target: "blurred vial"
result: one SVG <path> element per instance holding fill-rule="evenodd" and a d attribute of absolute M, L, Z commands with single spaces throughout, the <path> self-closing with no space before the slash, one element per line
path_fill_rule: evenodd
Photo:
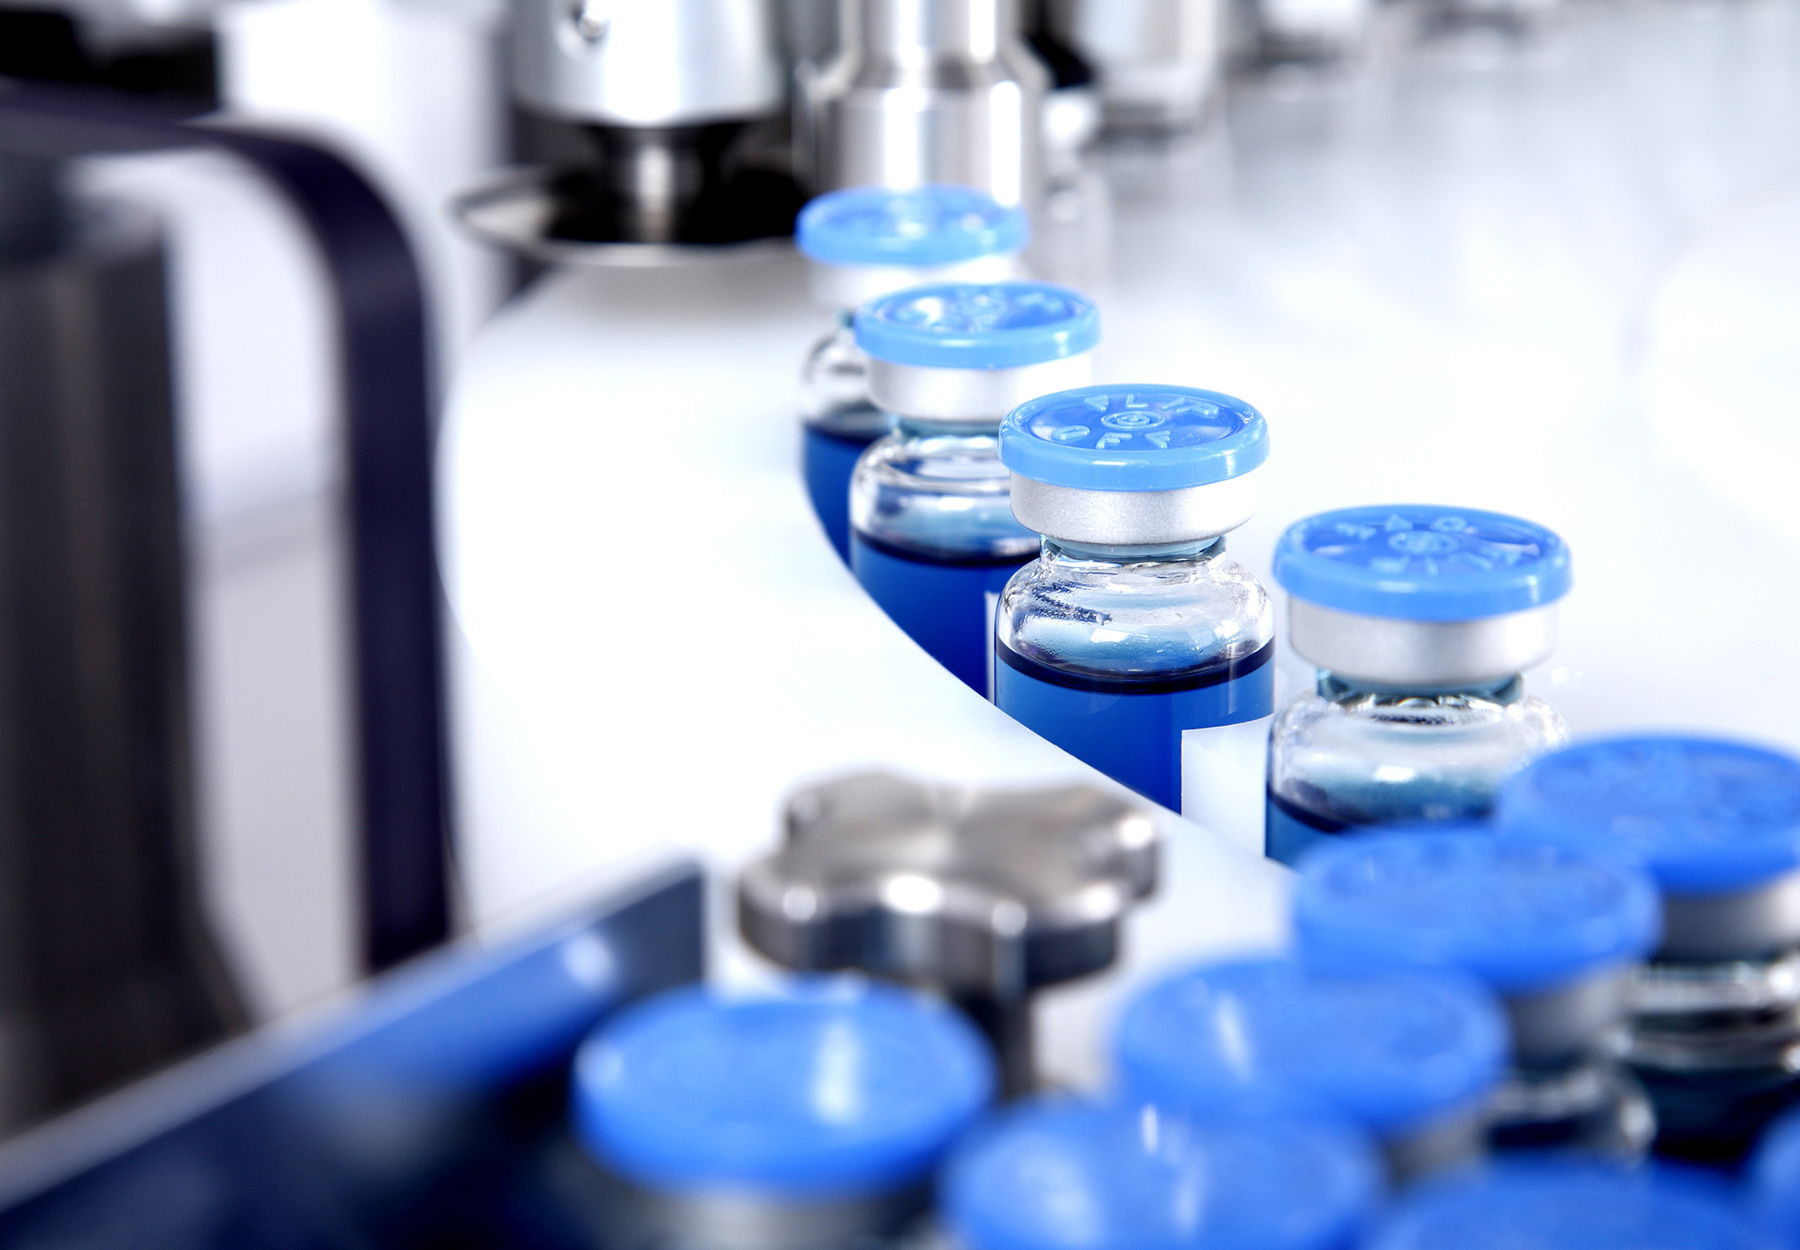
<path fill-rule="evenodd" d="M 809 259 L 813 299 L 835 313 L 833 324 L 810 348 L 802 369 L 803 470 L 813 507 L 841 558 L 849 560 L 848 488 L 855 461 L 866 447 L 891 429 L 891 419 L 870 400 L 867 359 L 855 344 L 854 309 L 867 301 L 911 286 L 937 282 L 995 282 L 1023 276 L 1020 255 L 1030 239 L 1024 210 L 1001 205 L 983 190 L 949 186 L 928 186 L 909 190 L 854 188 L 818 196 L 800 213 L 795 230 L 799 250 Z"/>
<path fill-rule="evenodd" d="M 1682 1250 L 1780 1250 L 1737 1209 L 1724 1185 L 1698 1176 L 1652 1168 L 1625 1169 L 1589 1162 L 1514 1159 L 1492 1167 L 1434 1178 L 1404 1194 L 1388 1209 L 1366 1244 L 1367 1250 Z"/>
<path fill-rule="evenodd" d="M 1252 575 L 1224 555 L 1224 535 L 1248 521 L 1256 506 L 1253 472 L 1268 457 L 1269 437 L 1263 417 L 1244 402 L 1213 392 L 1178 387 L 1115 385 L 1051 394 L 1018 407 L 1001 426 L 1000 456 L 1012 478 L 1012 512 L 1043 539 L 1041 555 L 1008 582 L 996 617 L 995 703 L 1023 724 L 1148 798 L 1261 850 L 1265 747 L 1273 702 L 1273 613 L 1268 594 Z"/>
<path fill-rule="evenodd" d="M 895 416 L 895 431 L 867 448 L 854 469 L 850 492 L 852 569 L 868 593 L 916 642 L 975 691 L 990 693 L 994 605 L 1007 578 L 1038 549 L 1038 537 L 1013 518 L 1006 470 L 996 455 L 1001 417 L 1024 400 L 1089 381 L 1092 351 L 1100 336 L 1095 304 L 1075 291 L 1039 282 L 921 286 L 864 304 L 855 317 L 856 343 L 870 358 L 870 392 L 877 406 Z"/>
<path fill-rule="evenodd" d="M 1294 961 L 1272 959 L 1197 966 L 1167 977 L 1138 993 L 1122 1014 L 1115 1041 L 1116 1072 L 1131 1098 L 1198 1119 L 1260 1115 L 1325 1116 L 1358 1125 L 1379 1143 L 1395 1181 L 1435 1169 L 1468 1162 L 1483 1154 L 1484 1112 L 1507 1064 L 1507 1018 L 1490 991 L 1455 970 L 1381 969 L 1349 973 L 1310 969 Z"/>
<path fill-rule="evenodd" d="M 1269 740 L 1268 853 L 1289 865 L 1320 840 L 1362 825 L 1485 816 L 1500 781 L 1521 765 L 1567 741 L 1565 723 L 1546 703 L 1525 693 L 1521 671 L 1548 658 L 1555 644 L 1556 604 L 1571 586 L 1568 548 L 1552 531 L 1507 515 L 1430 505 L 1366 506 L 1319 514 L 1294 524 L 1276 544 L 1272 576 L 1289 594 L 1288 638 L 1296 653 L 1319 666 L 1316 693 L 1301 696 L 1280 712 Z"/>
<path fill-rule="evenodd" d="M 1749 1207 L 1754 1218 L 1787 1250 L 1800 1247 L 1800 1111 L 1790 1110 L 1771 1126 L 1760 1140 L 1747 1169 Z"/>
<path fill-rule="evenodd" d="M 1616 1060 L 1636 970 L 1661 936 L 1655 887 L 1644 873 L 1617 861 L 1561 848 L 1501 839 L 1484 826 L 1418 827 L 1320 846 L 1302 863 L 1293 907 L 1301 958 L 1321 968 L 1450 967 L 1475 977 L 1501 997 L 1509 1019 L 1514 1067 L 1489 1106 L 1489 1147 L 1500 1150 L 1568 1148 L 1634 1158 L 1648 1148 L 1655 1127 L 1642 1090 Z"/>
<path fill-rule="evenodd" d="M 836 1250 L 898 1233 L 928 1207 L 930 1179 L 942 1154 L 988 1104 L 994 1091 L 993 1063 L 979 1035 L 954 1010 L 904 990 L 845 980 L 800 982 L 785 996 L 731 1000 L 701 987 L 670 991 L 627 1010 L 597 1030 L 576 1055 L 573 1085 L 574 1134 L 597 1168 L 591 1169 L 607 1250 Z"/>
<path fill-rule="evenodd" d="M 1251 1250 L 1352 1250 L 1378 1199 L 1380 1164 L 1361 1135 L 1334 1122 L 1274 1119 L 1194 1123 L 1151 1108 L 1063 1099 L 1024 1103 L 979 1127 L 952 1155 L 940 1182 L 939 1217 L 956 1244 L 966 1250 Z"/>
<path fill-rule="evenodd" d="M 1663 942 L 1639 981 L 1627 1058 L 1648 1090 L 1658 1113 L 1657 1153 L 1730 1164 L 1742 1158 L 1768 1121 L 1800 1096 L 1800 759 L 1760 747 L 1708 738 L 1649 736 L 1588 741 L 1543 759 L 1506 783 L 1496 817 L 1507 832 L 1602 853 L 1627 853 L 1644 863 L 1662 891 Z"/>

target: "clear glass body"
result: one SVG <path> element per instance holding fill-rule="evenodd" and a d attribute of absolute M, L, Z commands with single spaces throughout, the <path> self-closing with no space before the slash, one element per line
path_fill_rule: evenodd
<path fill-rule="evenodd" d="M 854 340 L 854 310 L 842 310 L 809 350 L 802 365 L 801 417 L 807 425 L 841 437 L 868 443 L 892 428 L 892 418 L 874 406 L 869 396 L 868 359 Z"/>
<path fill-rule="evenodd" d="M 1008 472 L 998 459 L 998 417 L 992 422 L 968 425 L 897 419 L 893 432 L 869 446 L 857 463 L 850 486 L 850 521 L 856 534 L 875 543 L 928 558 L 951 560 L 1026 560 L 1039 548 L 1039 535 L 1021 526 L 1011 512 Z"/>
<path fill-rule="evenodd" d="M 1016 574 L 1002 596 L 996 622 L 998 640 L 1020 656 L 1054 669 L 1090 677 L 1135 680 L 1171 677 L 1253 655 L 1273 638 L 1273 613 L 1268 593 L 1250 573 L 1224 555 L 1225 539 L 1157 547 L 1091 547 L 1045 538 L 1038 561 Z"/>
<path fill-rule="evenodd" d="M 1565 744 L 1569 733 L 1561 717 L 1542 700 L 1525 693 L 1519 675 L 1479 689 L 1407 692 L 1366 688 L 1321 671 L 1316 692 L 1293 700 L 1275 719 L 1270 740 L 1269 787 L 1272 794 L 1327 824 L 1336 826 L 1481 816 L 1489 810 L 1498 783 L 1529 760 Z"/>

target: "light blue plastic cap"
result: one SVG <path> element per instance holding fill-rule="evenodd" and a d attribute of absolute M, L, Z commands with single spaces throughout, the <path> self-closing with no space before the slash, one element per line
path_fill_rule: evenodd
<path fill-rule="evenodd" d="M 1019 406 L 1002 421 L 999 458 L 1013 473 L 1051 485 L 1103 491 L 1159 491 L 1207 485 L 1244 475 L 1262 464 L 1269 455 L 1269 437 L 1265 418 L 1247 403 L 1224 394 L 1187 387 L 1135 384 L 1084 387 L 1042 396 Z"/>
<path fill-rule="evenodd" d="M 849 981 L 812 980 L 785 997 L 728 1001 L 701 987 L 672 991 L 626 1011 L 596 1030 L 577 1054 L 574 1077 L 574 1125 L 585 1147 L 612 1170 L 647 1187 L 681 1192 L 726 1187 L 789 1197 L 829 1197 L 879 1192 L 919 1181 L 992 1098 L 994 1069 L 984 1042 L 954 1010 L 901 990 Z"/>
<path fill-rule="evenodd" d="M 869 356 L 892 363 L 939 368 L 992 369 L 1040 364 L 1090 351 L 1099 341 L 1099 316 L 1093 301 L 1075 291 L 1047 283 L 1017 281 L 987 284 L 947 283 L 915 287 L 870 301 L 856 312 L 856 342 Z"/>
<path fill-rule="evenodd" d="M 970 1250 L 1347 1250 L 1354 1243 L 1377 1196 L 1379 1168 L 1365 1140 L 1348 1127 L 1319 1122 L 1269 1120 L 1196 1125 L 1150 1109 L 1066 1100 L 1028 1103 L 996 1117 L 955 1152 L 940 1182 L 939 1210 L 950 1230 Z"/>
<path fill-rule="evenodd" d="M 1000 205 L 988 192 L 964 186 L 933 185 L 904 190 L 862 187 L 829 192 L 810 201 L 797 218 L 796 239 L 799 250 L 810 259 L 829 264 L 929 268 L 1022 251 L 1029 241 L 1028 217 L 1022 208 Z"/>
<path fill-rule="evenodd" d="M 1784 753 L 1726 740 L 1668 735 L 1621 737 L 1580 743 L 1535 762 L 1500 788 L 1497 818 L 1506 832 L 1612 854 L 1624 853 L 1643 862 L 1664 890 L 1674 895 L 1723 893 L 1752 888 L 1800 867 L 1800 761 Z"/>
<path fill-rule="evenodd" d="M 1543 991 L 1649 955 L 1661 939 L 1661 912 L 1654 886 L 1646 874 L 1626 863 L 1565 848 L 1503 839 L 1482 825 L 1393 826 L 1392 831 L 1345 838 L 1318 848 L 1301 861 L 1293 914 L 1304 958 L 1322 967 L 1446 967 L 1462 969 L 1504 995 Z"/>
<path fill-rule="evenodd" d="M 1779 1250 L 1734 1208 L 1722 1183 L 1651 1167 L 1626 1170 L 1567 1157 L 1512 1161 L 1421 1183 L 1400 1197 L 1368 1243 L 1369 1250 Z"/>
<path fill-rule="evenodd" d="M 1750 1186 L 1750 1205 L 1755 1217 L 1787 1247 L 1800 1246 L 1800 1108 L 1785 1114 L 1765 1132 L 1747 1169 Z"/>
<path fill-rule="evenodd" d="M 1492 512 L 1434 505 L 1413 504 L 1349 508 L 1308 517 L 1289 528 L 1277 542 L 1272 569 L 1275 580 L 1294 597 L 1339 611 L 1408 620 L 1439 621 L 1469 620 L 1516 612 L 1552 603 L 1567 595 L 1572 583 L 1568 548 L 1556 533 L 1528 521 Z"/>
<path fill-rule="evenodd" d="M 1357 974 L 1306 969 L 1292 960 L 1264 960 L 1196 966 L 1153 985 L 1128 1004 L 1116 1037 L 1117 1066 L 1123 1086 L 1133 1097 L 1198 1117 L 1269 1114 L 1322 1115 L 1351 1121 L 1381 1136 L 1399 1134 L 1479 1100 L 1497 1084 L 1508 1058 L 1508 1026 L 1501 1007 L 1483 986 L 1455 971 L 1382 970 Z"/>

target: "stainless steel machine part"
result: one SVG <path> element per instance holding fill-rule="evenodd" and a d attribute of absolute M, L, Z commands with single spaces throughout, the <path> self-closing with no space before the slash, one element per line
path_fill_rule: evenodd
<path fill-rule="evenodd" d="M 190 763 L 186 612 L 163 237 L 155 221 L 140 210 L 63 195 L 61 162 L 8 154 L 0 162 L 0 436 L 0 864 L 0 1136 L 245 1028 L 245 1011 L 208 927 L 201 895 Z"/>
<path fill-rule="evenodd" d="M 1156 137 L 1188 134 L 1200 128 L 1214 107 L 1220 90 L 1224 15 L 1222 0 L 1052 0 L 1052 18 L 1058 30 L 1094 65 L 1099 81 L 1106 129 L 1112 132 Z"/>
<path fill-rule="evenodd" d="M 965 1008 L 996 1044 L 1007 1094 L 1023 1093 L 1034 1085 L 1029 996 L 1032 990 L 1103 970 L 1117 958 L 1122 916 L 1155 887 L 1160 839 L 1156 819 L 1146 807 L 1097 788 L 1080 786 L 1014 791 L 931 784 L 876 771 L 804 788 L 788 801 L 784 847 L 744 868 L 737 889 L 739 929 L 751 946 L 781 965 L 798 970 L 854 969 L 936 989 Z"/>
<path fill-rule="evenodd" d="M 513 93 L 524 105 L 551 116 L 597 125 L 637 128 L 668 128 L 758 117 L 780 110 L 785 91 L 775 16 L 767 0 L 663 0 L 655 5 L 620 0 L 512 0 Z"/>
<path fill-rule="evenodd" d="M 815 192 L 855 185 L 913 186 L 951 182 L 986 189 L 1003 203 L 1035 205 L 1043 192 L 1042 102 L 1050 77 L 1021 39 L 1015 0 L 843 0 L 840 12 L 841 51 L 814 73 L 803 72 L 797 121 L 797 161 Z"/>

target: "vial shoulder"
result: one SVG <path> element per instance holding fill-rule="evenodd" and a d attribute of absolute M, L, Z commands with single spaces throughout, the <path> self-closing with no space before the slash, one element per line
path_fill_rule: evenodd
<path fill-rule="evenodd" d="M 865 537 L 927 555 L 939 554 L 1011 561 L 1027 561 L 1038 549 L 1041 537 L 1018 523 L 1011 510 L 1009 475 L 998 457 L 998 438 L 990 435 L 920 435 L 894 432 L 873 442 L 858 460 L 850 483 L 850 515 L 853 528 Z"/>
<path fill-rule="evenodd" d="M 1501 780 L 1530 760 L 1567 743 L 1568 729 L 1560 716 L 1544 701 L 1528 694 L 1506 703 L 1468 696 L 1366 696 L 1332 699 L 1311 692 L 1294 699 L 1278 713 L 1271 729 L 1269 786 L 1273 792 L 1307 809 L 1349 822 L 1476 816 L 1486 811 Z"/>
<path fill-rule="evenodd" d="M 1026 658 L 1066 671 L 1127 677 L 1175 674 L 1252 656 L 1273 642 L 1273 612 L 1269 594 L 1255 577 L 1234 562 L 1221 558 L 1168 565 L 1125 565 L 1106 575 L 1067 569 L 1048 555 L 1017 573 L 1002 594 L 996 620 L 999 641 Z"/>

